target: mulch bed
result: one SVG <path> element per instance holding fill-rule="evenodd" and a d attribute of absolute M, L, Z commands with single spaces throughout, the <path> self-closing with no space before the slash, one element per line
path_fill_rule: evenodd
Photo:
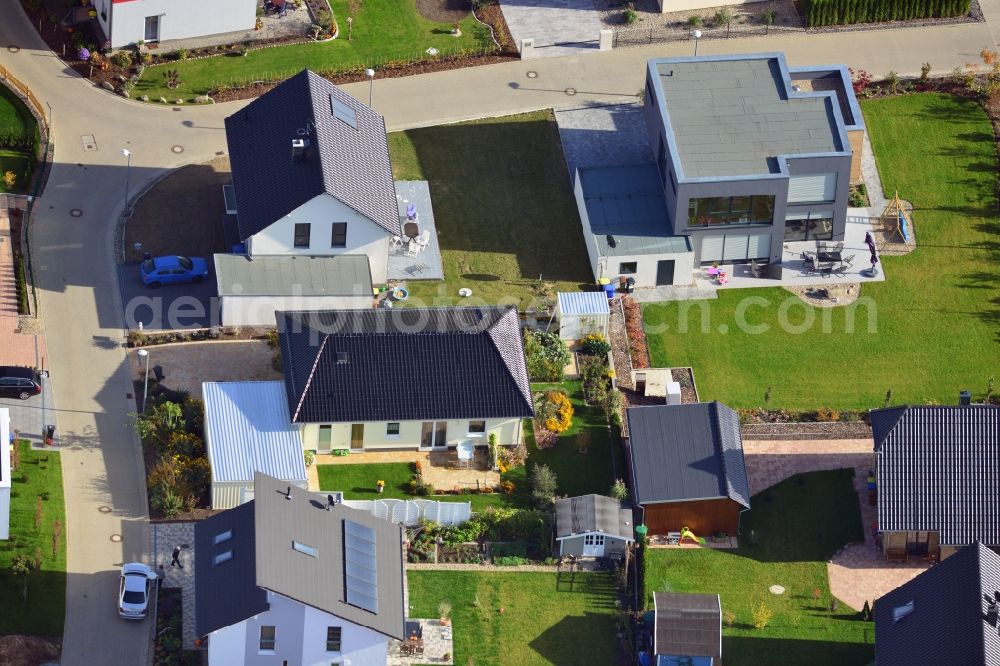
<path fill-rule="evenodd" d="M 863 422 L 795 422 L 791 423 L 777 423 L 745 424 L 741 425 L 742 435 L 745 440 L 760 440 L 829 439 L 867 439 L 871 437 L 871 428 Z"/>
<path fill-rule="evenodd" d="M 692 404 L 698 402 L 698 398 L 694 383 L 693 369 L 689 368 L 673 368 L 671 371 L 673 381 L 678 382 L 681 387 L 682 404 Z"/>
<path fill-rule="evenodd" d="M 466 17 L 472 9 L 468 0 L 415 0 L 417 12 L 425 18 L 436 23 L 451 24 L 460 21 Z"/>
<path fill-rule="evenodd" d="M 6 666 L 35 666 L 53 661 L 59 658 L 61 651 L 60 644 L 55 640 L 47 640 L 42 637 L 17 635 L 0 636 L 0 662 Z"/>

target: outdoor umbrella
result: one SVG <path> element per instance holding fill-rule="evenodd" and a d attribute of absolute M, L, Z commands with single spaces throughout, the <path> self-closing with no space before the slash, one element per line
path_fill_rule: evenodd
<path fill-rule="evenodd" d="M 870 251 L 870 262 L 873 266 L 878 263 L 876 247 L 874 240 L 870 232 L 866 232 L 865 242 L 868 247 Z"/>

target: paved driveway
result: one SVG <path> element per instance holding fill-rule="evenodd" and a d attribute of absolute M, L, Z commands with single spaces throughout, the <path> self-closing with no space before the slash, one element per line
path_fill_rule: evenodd
<path fill-rule="evenodd" d="M 56 425 L 52 399 L 51 378 L 43 376 L 42 381 L 43 390 L 41 394 L 22 400 L 15 398 L 0 398 L 0 407 L 9 408 L 11 427 L 11 431 L 16 431 L 19 438 L 31 439 L 34 444 L 42 443 L 44 435 L 44 425 Z M 59 435 L 58 430 L 56 434 L 57 440 Z"/>
<path fill-rule="evenodd" d="M 534 39 L 536 57 L 551 57 L 578 54 L 590 51 L 598 53 L 598 42 L 602 25 L 592 0 L 502 0 L 501 8 L 515 43 L 520 50 L 521 39 Z"/>
<path fill-rule="evenodd" d="M 218 308 L 217 287 L 214 272 L 214 265 L 210 263 L 210 273 L 202 283 L 167 285 L 154 289 L 145 286 L 139 276 L 138 264 L 130 263 L 118 266 L 125 314 L 126 326 L 131 329 L 137 328 L 140 321 L 146 330 L 177 330 L 187 328 L 205 328 L 221 321 L 217 312 L 213 320 L 213 308 Z"/>

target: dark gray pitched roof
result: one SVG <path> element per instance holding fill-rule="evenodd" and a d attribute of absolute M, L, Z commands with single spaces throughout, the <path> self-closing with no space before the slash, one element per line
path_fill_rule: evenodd
<path fill-rule="evenodd" d="M 290 415 L 293 422 L 313 423 L 480 419 L 533 416 L 532 402 L 517 311 L 512 307 L 452 307 L 448 308 L 280 312 L 276 313 Z"/>
<path fill-rule="evenodd" d="M 254 503 L 249 502 L 198 522 L 195 526 L 195 570 L 197 593 L 195 597 L 195 628 L 197 635 L 204 636 L 219 629 L 235 624 L 268 609 L 266 594 L 256 583 Z M 232 551 L 232 559 L 215 565 L 215 556 Z M 216 537 L 230 531 L 233 537 L 217 544 L 213 543 Z"/>
<path fill-rule="evenodd" d="M 383 117 L 313 72 L 304 69 L 225 120 L 228 146 L 238 210 L 239 237 L 242 241 L 259 232 L 318 195 L 329 194 L 393 234 L 401 232 Z M 308 139 L 310 143 L 303 159 L 292 159 L 293 139 Z M 356 127 L 335 116 L 332 110 L 334 104 L 353 112 Z"/>
<path fill-rule="evenodd" d="M 977 539 L 989 545 L 1000 545 L 1000 407 L 979 405 L 965 406 L 923 406 L 880 409 L 871 412 L 878 494 L 877 516 L 879 528 L 884 531 L 909 530 L 940 531 L 940 543 L 948 545 L 965 545 Z"/>
<path fill-rule="evenodd" d="M 1000 598 L 1000 556 L 981 544 L 973 543 L 876 601 L 874 608 L 877 666 L 911 666 L 915 664 L 932 664 L 946 666 L 962 666 L 976 664 L 994 666 L 1000 663 L 1000 639 L 996 612 L 988 613 L 990 602 Z"/>
<path fill-rule="evenodd" d="M 288 483 L 257 472 L 255 477 L 257 584 L 261 587 L 391 637 L 400 639 L 404 637 L 403 527 L 367 512 L 337 504 L 327 512 L 325 497 L 292 487 L 292 500 L 287 499 Z M 350 521 L 373 530 L 375 538 L 375 560 L 372 564 L 376 579 L 378 613 L 374 613 L 347 603 L 345 585 L 344 521 Z M 316 548 L 316 557 L 292 549 L 293 541 Z"/>
<path fill-rule="evenodd" d="M 618 500 L 608 497 L 592 494 L 557 500 L 555 507 L 556 513 L 556 537 L 560 538 L 594 532 L 599 532 L 629 540 L 633 540 L 632 511 L 622 508 Z"/>
<path fill-rule="evenodd" d="M 719 595 L 655 592 L 654 596 L 655 618 L 654 650 L 656 655 L 721 657 L 721 607 Z"/>
<path fill-rule="evenodd" d="M 634 407 L 627 409 L 633 478 L 636 500 L 639 504 L 729 497 L 748 509 L 750 496 L 738 416 L 734 411 L 718 402 L 693 404 Z"/>

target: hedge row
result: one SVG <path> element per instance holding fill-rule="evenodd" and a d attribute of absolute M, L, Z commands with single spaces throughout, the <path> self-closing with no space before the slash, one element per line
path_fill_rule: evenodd
<path fill-rule="evenodd" d="M 804 5 L 808 27 L 815 27 L 833 25 L 961 16 L 970 11 L 970 0 L 804 0 Z"/>

